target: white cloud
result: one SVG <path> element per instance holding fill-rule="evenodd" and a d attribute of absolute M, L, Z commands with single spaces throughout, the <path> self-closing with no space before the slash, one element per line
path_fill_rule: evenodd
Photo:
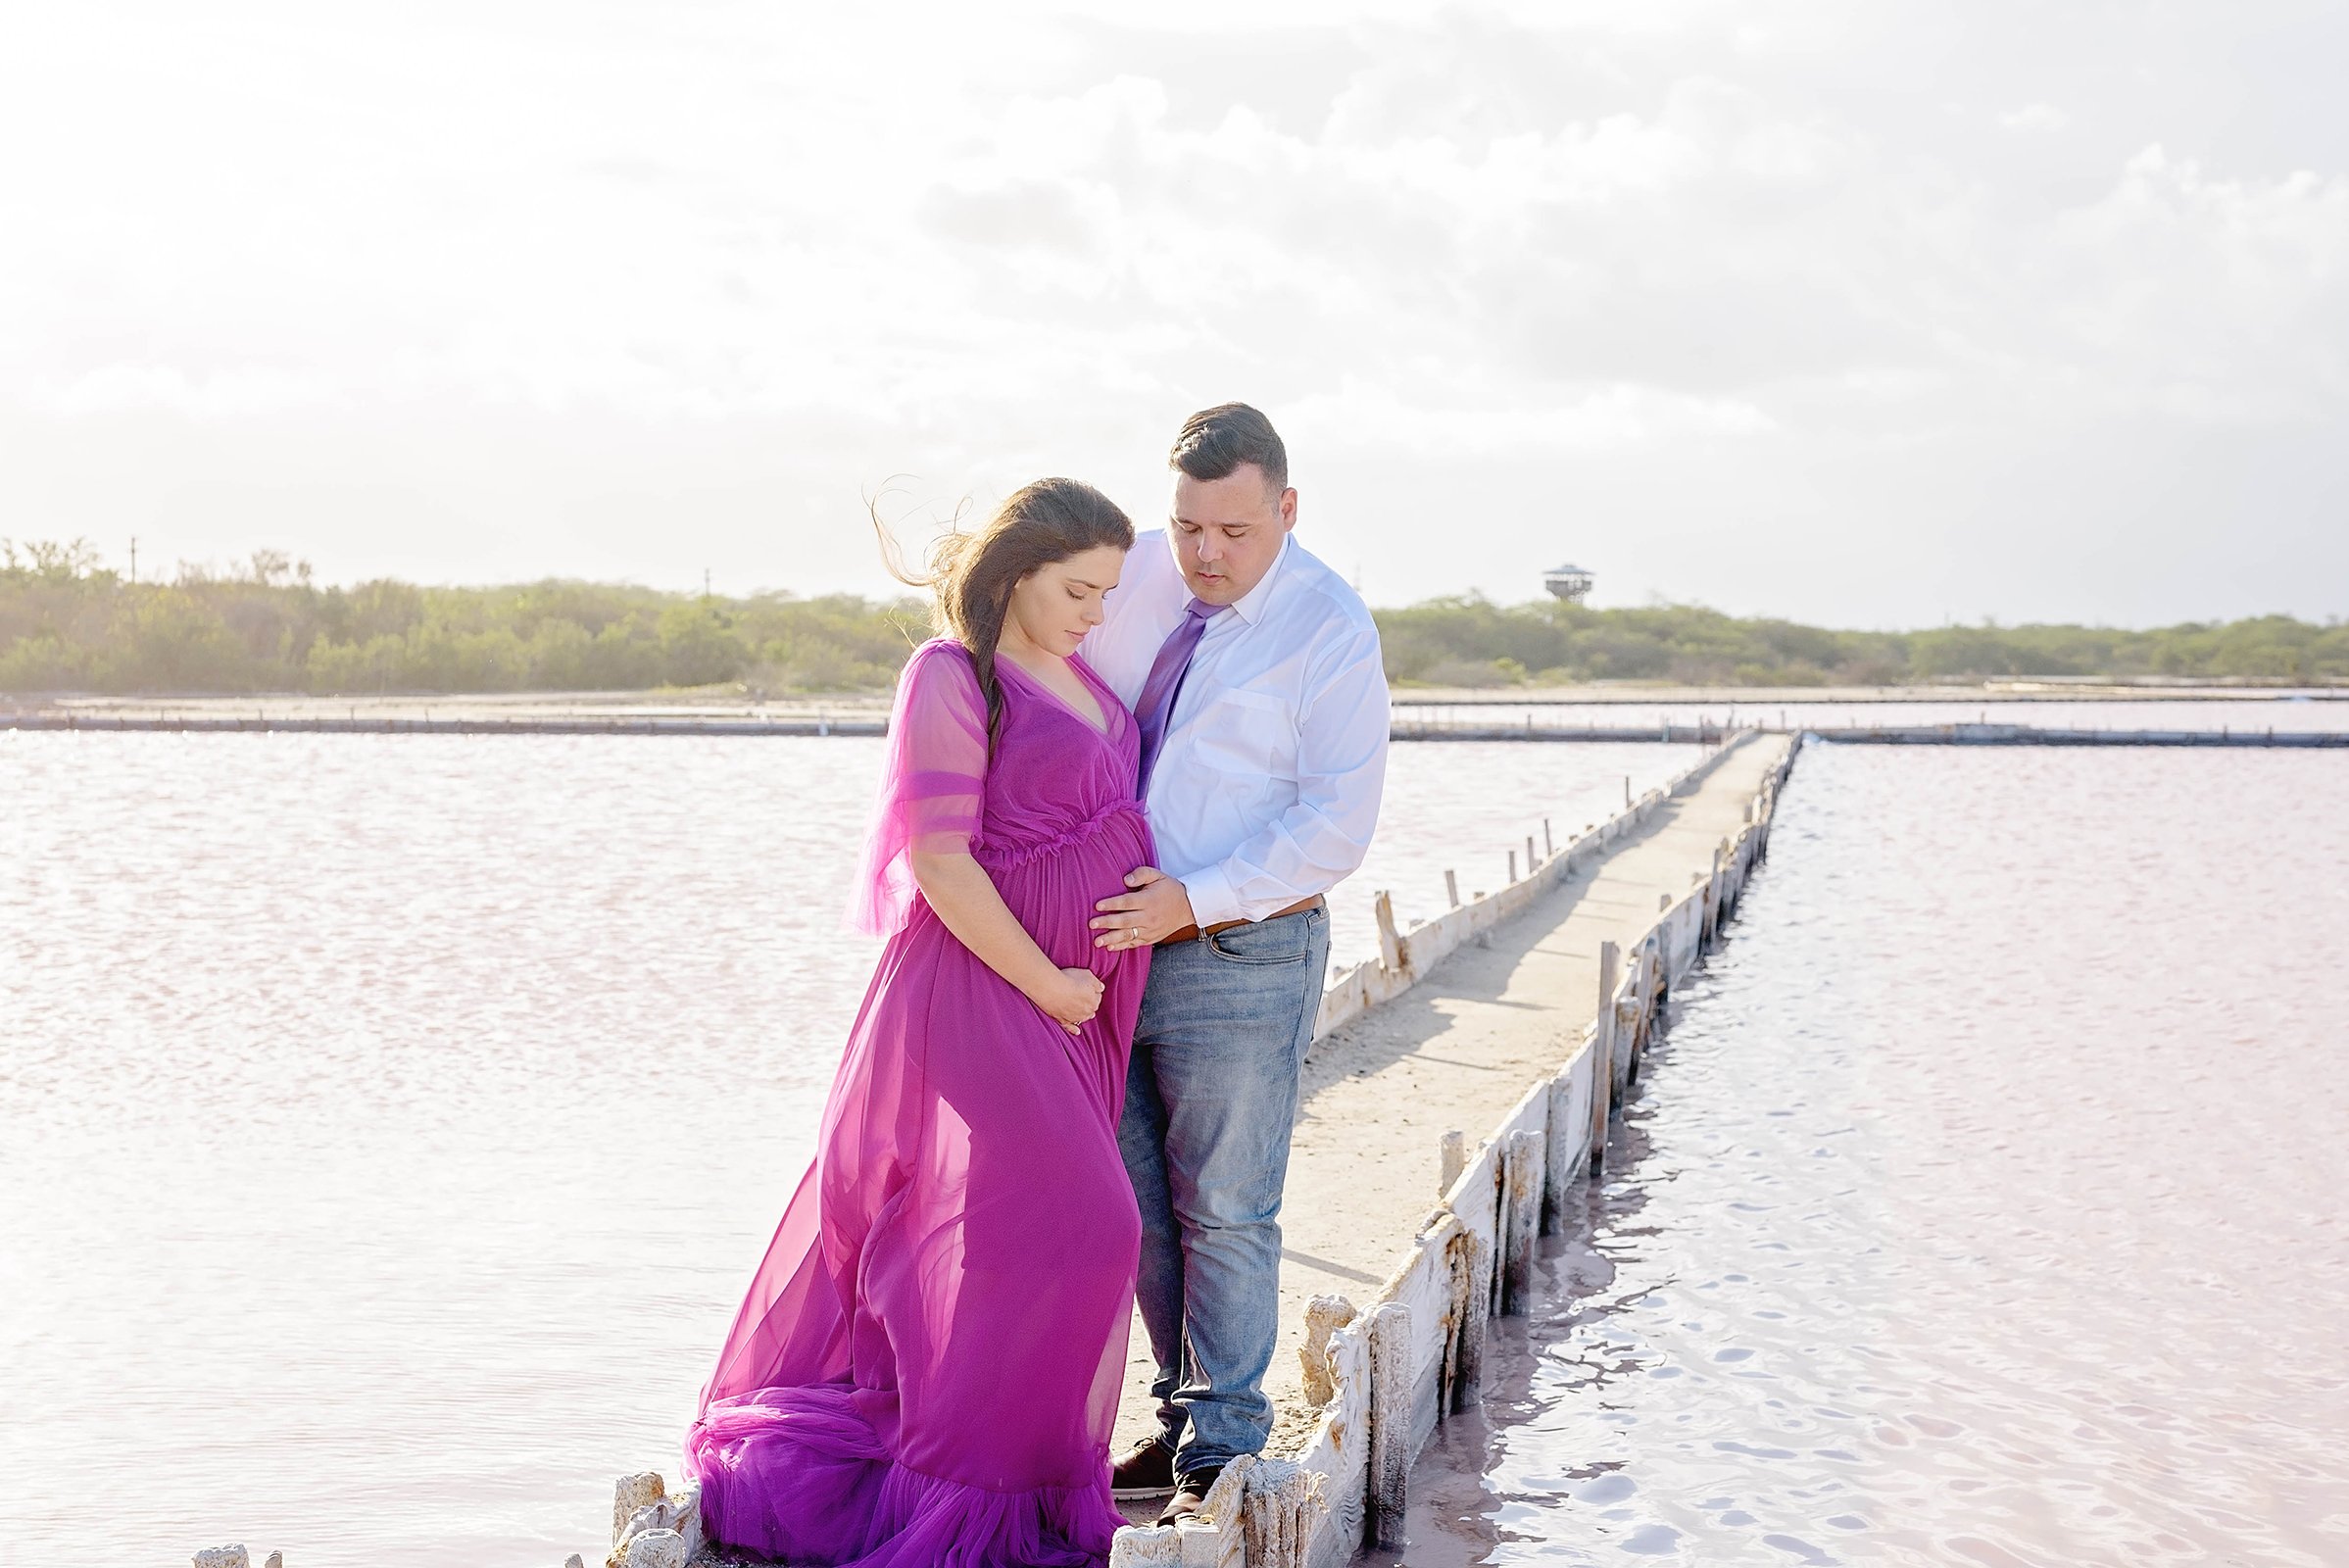
<path fill-rule="evenodd" d="M 429 4 L 373 14 L 240 0 L 223 8 L 52 8 L 0 65 L 0 145 L 24 150 L 0 168 L 0 437 L 20 452 L 0 500 L 100 536 L 185 534 L 192 557 L 284 543 L 337 575 L 396 567 L 437 577 L 585 568 L 675 579 L 675 555 L 735 560 L 753 581 L 877 585 L 854 499 L 890 472 L 916 471 L 946 494 L 1006 489 L 1039 466 L 1094 474 L 1153 507 L 1159 443 L 1190 406 L 1238 393 L 1270 407 L 1375 555 L 1388 494 L 1438 495 L 1462 461 L 1522 476 L 1569 472 L 1675 546 L 1616 563 L 1609 582 L 1823 617 L 1967 612 L 2219 613 L 2206 582 L 2131 588 L 2126 604 L 2086 565 L 2018 575 L 1962 547 L 1995 487 L 2050 450 L 2081 453 L 2073 495 L 2151 494 L 2154 512 L 2223 490 L 2224 466 L 2137 485 L 2244 431 L 2287 444 L 2314 499 L 2343 475 L 2317 431 L 2339 409 L 2349 318 L 2349 181 L 2329 89 L 2226 75 L 2238 30 L 2288 26 L 2263 10 L 2087 28 L 2001 0 L 1960 13 L 1832 1 L 1189 7 L 1145 29 L 1129 8 L 808 14 L 746 6 Z M 1558 549 L 1539 525 L 1493 518 L 1421 585 L 1515 592 L 1523 561 Z M 1915 570 L 1845 582 L 1816 564 L 1894 548 L 1976 574 L 1955 605 L 1920 603 Z M 423 569 L 385 537 L 386 496 L 414 497 L 415 515 L 495 516 Z M 1775 519 L 1786 551 L 1730 567 L 1683 531 Z M 2317 503 L 2287 496 L 2253 523 L 2325 561 Z M 2076 502 L 1999 495 L 1996 508 L 2043 509 L 2038 539 L 2094 538 Z M 2325 610 L 2306 569 L 2238 592 Z M 275 482 L 292 440 L 336 459 L 300 488 Z M 193 421 L 204 442 L 162 440 L 156 418 Z"/>
<path fill-rule="evenodd" d="M 2030 132 L 2050 132 L 2064 129 L 2070 122 L 2070 117 L 2061 109 L 2042 103 L 2035 103 L 2001 114 L 1999 123 L 2009 131 Z"/>

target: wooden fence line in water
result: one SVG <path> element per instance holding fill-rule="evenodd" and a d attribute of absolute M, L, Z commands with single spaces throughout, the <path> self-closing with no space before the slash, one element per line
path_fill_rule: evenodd
<path fill-rule="evenodd" d="M 1462 1133 L 1445 1133 L 1439 1146 L 1443 1199 L 1365 1311 L 1340 1296 L 1317 1297 L 1308 1308 L 1306 1397 L 1322 1414 L 1296 1459 L 1246 1458 L 1226 1468 L 1200 1523 L 1120 1530 L 1110 1568 L 1337 1568 L 1367 1546 L 1401 1546 L 1409 1469 L 1443 1416 L 1471 1408 L 1479 1398 L 1485 1343 L 1492 1317 L 1524 1310 L 1538 1236 L 1564 1226 L 1573 1180 L 1603 1167 L 1607 1117 L 1639 1074 L 1670 990 L 1713 943 L 1764 852 L 1780 789 L 1793 761 L 1793 751 L 1765 775 L 1736 838 L 1724 840 L 1685 896 L 1664 895 L 1656 921 L 1627 949 L 1602 943 L 1597 1014 L 1557 1071 L 1534 1084 L 1471 1157 Z M 1532 877 L 1394 940 L 1410 975 L 1398 984 L 1350 972 L 1324 1004 L 1325 1028 L 1395 994 L 1464 940 L 1521 909 L 1555 878 L 1643 823 L 1670 794 L 1683 794 L 1730 751 L 1726 748 L 1550 860 Z"/>

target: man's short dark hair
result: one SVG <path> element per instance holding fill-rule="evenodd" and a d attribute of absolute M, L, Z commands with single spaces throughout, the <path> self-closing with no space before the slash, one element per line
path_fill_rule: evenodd
<path fill-rule="evenodd" d="M 1236 401 L 1198 412 L 1185 421 L 1169 453 L 1169 465 L 1198 480 L 1212 481 L 1227 477 L 1244 464 L 1253 464 L 1261 469 L 1270 490 L 1277 494 L 1287 488 L 1288 472 L 1285 446 L 1268 418 L 1255 408 Z"/>

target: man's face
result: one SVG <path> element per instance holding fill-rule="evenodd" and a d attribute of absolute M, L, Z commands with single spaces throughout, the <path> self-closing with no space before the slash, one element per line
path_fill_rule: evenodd
<path fill-rule="evenodd" d="M 1193 595 L 1209 605 L 1230 606 L 1257 586 L 1271 567 L 1296 517 L 1296 489 L 1271 490 L 1259 466 L 1244 463 L 1222 479 L 1201 480 L 1176 470 L 1169 527 L 1181 572 Z"/>

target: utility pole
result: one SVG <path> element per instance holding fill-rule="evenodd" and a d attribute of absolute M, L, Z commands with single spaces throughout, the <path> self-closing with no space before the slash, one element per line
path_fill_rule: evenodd
<path fill-rule="evenodd" d="M 710 580 L 711 576 L 710 569 L 705 566 L 705 578 L 704 599 L 707 603 L 710 597 Z"/>
<path fill-rule="evenodd" d="M 129 574 L 131 585 L 137 585 L 137 536 L 131 536 L 129 543 Z"/>

